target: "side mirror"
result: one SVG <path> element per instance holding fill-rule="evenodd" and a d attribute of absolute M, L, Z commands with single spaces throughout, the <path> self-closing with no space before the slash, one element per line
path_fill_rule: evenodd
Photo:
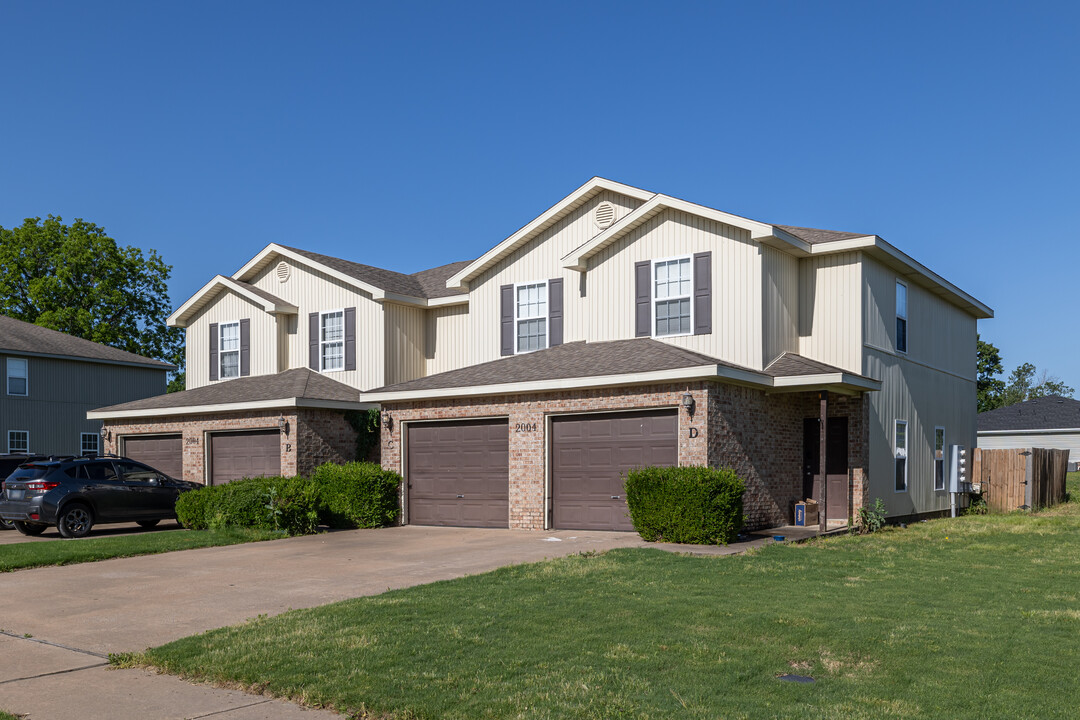
<path fill-rule="evenodd" d="M 158 476 L 154 476 L 150 478 L 149 483 L 152 485 L 159 485 L 161 482 L 161 478 Z"/>

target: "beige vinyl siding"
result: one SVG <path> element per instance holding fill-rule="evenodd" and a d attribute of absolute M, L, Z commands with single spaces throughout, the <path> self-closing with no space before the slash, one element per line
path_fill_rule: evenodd
<path fill-rule="evenodd" d="M 425 376 L 426 362 L 424 350 L 425 328 L 425 309 L 390 303 L 384 303 L 386 341 L 385 339 L 385 384 L 403 382 Z M 362 344 L 358 335 L 358 356 Z"/>
<path fill-rule="evenodd" d="M 86 413 L 93 409 L 163 394 L 166 388 L 166 370 L 76 361 L 11 354 L 28 360 L 28 397 L 6 395 L 6 383 L 0 390 L 0 452 L 7 452 L 8 430 L 28 430 L 31 451 L 47 454 L 80 454 L 80 433 L 98 433 L 102 422 L 87 420 Z M 0 355 L 0 368 L 6 367 L 6 355 Z"/>
<path fill-rule="evenodd" d="M 587 338 L 581 308 L 587 300 L 583 297 L 584 288 L 579 282 L 579 273 L 563 268 L 561 258 L 602 231 L 595 223 L 593 215 L 598 204 L 606 200 L 616 206 L 616 220 L 640 205 L 640 201 L 608 191 L 604 191 L 541 233 L 531 241 L 494 265 L 473 281 L 470 286 L 468 333 L 459 340 L 472 345 L 471 365 L 500 358 L 500 306 L 499 287 L 506 284 L 539 282 L 555 278 L 564 278 L 564 343 Z M 599 294 L 610 296 L 613 288 L 606 288 Z"/>
<path fill-rule="evenodd" d="M 288 281 L 280 282 L 276 272 L 277 262 L 271 262 L 251 280 L 251 284 L 294 305 L 299 309 L 295 331 L 289 334 L 288 365 L 283 370 L 309 366 L 309 313 L 334 311 L 350 307 L 356 307 L 357 370 L 326 372 L 327 377 L 362 390 L 372 389 L 386 384 L 384 369 L 386 359 L 383 305 L 373 300 L 369 294 L 304 264 L 288 259 L 291 270 Z"/>
<path fill-rule="evenodd" d="M 1070 451 L 1069 461 L 1074 463 L 1080 461 L 1080 427 L 1076 431 L 1064 433 L 1026 432 L 1018 431 L 1014 433 L 997 435 L 983 434 L 978 434 L 978 447 L 986 449 L 1036 448 L 1063 449 Z"/>
<path fill-rule="evenodd" d="M 210 384 L 210 324 L 235 322 L 247 318 L 250 322 L 250 376 L 272 374 L 277 372 L 278 356 L 278 329 L 275 317 L 247 299 L 231 291 L 222 291 L 205 307 L 192 318 L 186 330 L 186 389 L 193 389 Z"/>
<path fill-rule="evenodd" d="M 799 289 L 799 259 L 766 245 L 762 250 L 763 282 L 762 286 L 763 308 L 763 362 L 766 366 L 783 352 L 799 352 L 798 315 Z"/>
<path fill-rule="evenodd" d="M 976 393 L 974 381 L 929 368 L 896 355 L 868 349 L 866 353 L 866 374 L 882 381 L 882 390 L 870 393 L 869 454 L 870 503 L 880 496 L 884 501 L 891 517 L 949 509 L 949 493 L 934 490 L 933 459 L 934 428 L 945 427 L 945 445 L 959 444 L 974 448 L 976 442 Z M 895 419 L 908 421 L 908 492 L 894 492 L 893 431 Z M 970 338 L 971 348 L 975 347 L 974 335 Z"/>
<path fill-rule="evenodd" d="M 799 353 L 804 356 L 857 373 L 862 372 L 861 333 L 859 314 L 862 295 L 860 263 L 860 253 L 850 252 L 800 259 L 799 264 Z"/>
<path fill-rule="evenodd" d="M 424 346 L 426 367 L 425 374 L 429 375 L 460 368 L 472 364 L 470 360 L 472 346 L 469 335 L 469 306 L 465 304 L 433 308 L 427 311 Z"/>
<path fill-rule="evenodd" d="M 900 279 L 907 287 L 907 351 L 903 356 L 920 364 L 974 380 L 976 372 L 976 319 L 963 310 L 872 258 L 865 255 L 863 261 L 865 285 L 863 298 L 864 310 L 864 340 L 867 348 L 895 354 L 896 318 L 896 282 Z"/>

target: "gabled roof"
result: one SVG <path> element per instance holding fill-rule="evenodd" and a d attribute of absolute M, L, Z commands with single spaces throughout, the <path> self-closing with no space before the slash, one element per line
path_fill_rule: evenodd
<path fill-rule="evenodd" d="M 0 353 L 8 353 L 90 361 L 102 363 L 138 366 L 164 370 L 176 370 L 175 366 L 158 360 L 149 358 L 5 316 L 0 316 Z"/>
<path fill-rule="evenodd" d="M 360 409 L 367 406 L 360 402 L 357 389 L 306 368 L 298 368 L 271 375 L 253 376 L 218 382 L 198 388 L 96 409 L 87 413 L 88 419 L 98 419 L 230 412 L 239 410 L 302 407 L 315 407 L 345 409 Z"/>
<path fill-rule="evenodd" d="M 854 233 L 820 229 L 800 227 L 796 226 L 776 225 L 777 227 L 807 243 L 814 245 L 821 243 L 834 242 L 842 240 L 846 240 L 868 236 L 864 233 Z"/>
<path fill-rule="evenodd" d="M 1059 396 L 1046 396 L 978 414 L 978 433 L 1007 433 L 1015 431 L 1043 431 L 1056 430 L 1080 432 L 1080 401 Z"/>
<path fill-rule="evenodd" d="M 517 355 L 380 388 L 360 394 L 361 399 L 370 402 L 515 393 L 549 392 L 565 389 L 628 385 L 686 380 L 717 379 L 769 389 L 809 389 L 819 387 L 848 393 L 880 389 L 879 382 L 803 358 L 803 365 L 795 367 L 792 360 L 789 375 L 776 375 L 743 367 L 651 338 L 595 342 L 573 342 L 530 353 Z"/>
<path fill-rule="evenodd" d="M 186 328 L 191 318 L 223 291 L 232 291 L 269 313 L 294 314 L 298 312 L 298 308 L 266 291 L 242 281 L 220 275 L 216 275 L 168 318 L 167 323 L 171 326 Z"/>

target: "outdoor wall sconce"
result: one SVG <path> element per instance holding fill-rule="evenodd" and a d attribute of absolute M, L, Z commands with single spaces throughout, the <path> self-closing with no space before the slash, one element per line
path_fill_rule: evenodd
<path fill-rule="evenodd" d="M 389 412 L 384 412 L 382 416 L 382 422 L 387 431 L 392 431 L 393 427 L 393 421 L 392 417 Z"/>
<path fill-rule="evenodd" d="M 278 427 L 282 434 L 288 436 L 289 426 L 288 421 L 281 414 L 278 421 Z"/>
<path fill-rule="evenodd" d="M 686 409 L 689 416 L 692 418 L 694 414 L 696 405 L 695 399 L 691 393 L 688 391 L 682 395 L 681 406 Z"/>
<path fill-rule="evenodd" d="M 100 430 L 99 434 L 103 442 L 107 441 L 110 437 L 110 431 L 103 425 Z"/>

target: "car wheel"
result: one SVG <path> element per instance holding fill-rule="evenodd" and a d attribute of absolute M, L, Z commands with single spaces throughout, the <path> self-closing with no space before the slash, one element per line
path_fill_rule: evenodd
<path fill-rule="evenodd" d="M 144 528 L 151 528 L 157 525 L 161 521 L 158 519 L 153 519 L 151 520 L 141 520 L 137 521 L 138 525 Z"/>
<path fill-rule="evenodd" d="M 14 529 L 14 521 L 6 520 L 0 517 L 0 531 L 5 530 L 10 530 Z"/>
<path fill-rule="evenodd" d="M 49 526 L 35 523 L 27 523 L 18 521 L 14 521 L 13 524 L 16 530 L 22 534 L 28 536 L 37 536 L 42 534 Z"/>
<path fill-rule="evenodd" d="M 93 524 L 93 518 L 91 510 L 85 505 L 78 503 L 73 503 L 63 509 L 57 521 L 57 527 L 62 537 L 67 538 L 81 538 L 88 534 Z"/>

